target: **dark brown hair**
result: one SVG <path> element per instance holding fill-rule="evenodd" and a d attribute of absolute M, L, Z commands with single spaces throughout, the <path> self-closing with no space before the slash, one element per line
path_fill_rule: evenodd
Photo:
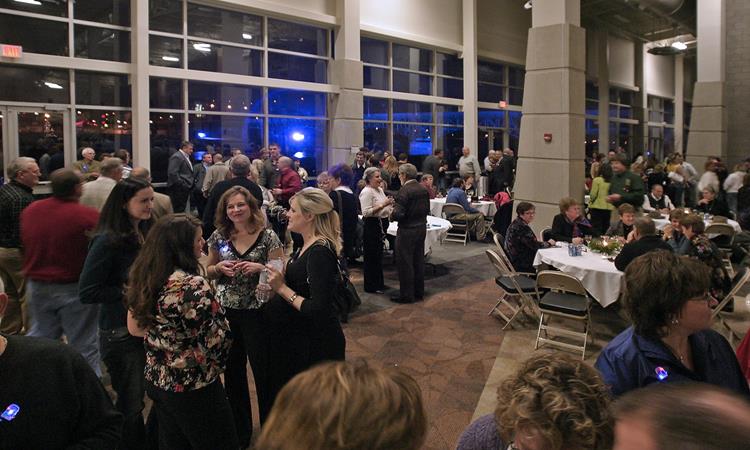
<path fill-rule="evenodd" d="M 694 214 L 689 214 L 680 219 L 680 225 L 685 228 L 690 228 L 694 234 L 702 234 L 705 230 L 705 223 L 702 217 Z"/>
<path fill-rule="evenodd" d="M 255 233 L 260 228 L 265 227 L 265 219 L 263 213 L 258 206 L 257 199 L 245 188 L 241 186 L 233 186 L 224 193 L 220 198 L 217 205 L 214 224 L 219 233 L 226 239 L 230 239 L 233 232 L 235 231 L 234 224 L 228 216 L 226 211 L 230 198 L 236 195 L 242 195 L 250 208 L 251 214 L 247 224 L 247 230 L 249 234 Z"/>

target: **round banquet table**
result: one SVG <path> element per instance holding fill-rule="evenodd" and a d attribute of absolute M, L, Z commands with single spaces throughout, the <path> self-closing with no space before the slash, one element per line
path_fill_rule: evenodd
<path fill-rule="evenodd" d="M 670 222 L 668 216 L 662 215 L 662 219 L 652 219 L 657 229 L 657 230 L 661 230 L 665 228 Z M 733 227 L 736 233 L 740 233 L 742 230 L 738 222 L 728 218 L 727 223 Z M 704 220 L 706 227 L 712 223 L 710 220 Z"/>
<path fill-rule="evenodd" d="M 425 238 L 424 249 L 425 255 L 429 254 L 433 245 L 441 242 L 446 236 L 449 230 L 452 226 L 449 221 L 438 217 L 431 216 L 427 216 L 427 233 Z M 397 235 L 398 226 L 397 222 L 391 222 L 386 233 L 393 236 Z"/>
<path fill-rule="evenodd" d="M 582 284 L 592 297 L 604 307 L 611 305 L 617 301 L 621 291 L 621 284 L 623 273 L 616 269 L 613 262 L 603 258 L 602 254 L 587 251 L 576 257 L 569 256 L 567 246 L 537 250 L 533 265 L 538 266 L 544 263 L 556 268 L 565 273 L 573 276 L 580 280 Z"/>
<path fill-rule="evenodd" d="M 481 201 L 472 202 L 470 205 L 478 210 L 486 217 L 494 217 L 497 210 L 495 203 L 493 201 L 479 200 Z M 430 202 L 430 215 L 437 217 L 442 217 L 442 209 L 446 202 L 446 197 L 431 199 Z"/>

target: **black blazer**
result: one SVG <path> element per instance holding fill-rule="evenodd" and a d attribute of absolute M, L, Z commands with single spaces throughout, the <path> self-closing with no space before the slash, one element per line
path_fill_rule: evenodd
<path fill-rule="evenodd" d="M 567 221 L 563 213 L 560 213 L 554 217 L 551 229 L 547 236 L 545 236 L 545 240 L 550 239 L 550 238 L 556 241 L 560 241 L 571 242 L 573 235 L 573 224 Z M 580 231 L 581 236 L 590 235 L 592 234 L 591 224 L 579 223 L 577 225 Z"/>
<path fill-rule="evenodd" d="M 717 216 L 731 217 L 729 208 L 725 200 L 717 196 L 712 202 L 702 205 L 697 205 L 696 208 L 699 212 L 706 213 Z"/>
<path fill-rule="evenodd" d="M 615 259 L 614 263 L 616 268 L 621 271 L 624 271 L 630 262 L 637 257 L 651 251 L 662 250 L 673 251 L 672 247 L 660 237 L 657 235 L 652 235 L 650 236 L 644 236 L 637 240 L 629 243 L 624 246 L 619 254 Z"/>
<path fill-rule="evenodd" d="M 340 219 L 344 253 L 346 257 L 354 257 L 354 252 L 356 236 L 356 231 L 358 219 L 358 213 L 357 206 L 359 203 L 353 194 L 342 190 L 335 190 L 328 193 L 332 201 L 334 209 L 339 215 Z"/>
<path fill-rule="evenodd" d="M 189 191 L 193 188 L 195 181 L 192 165 L 188 161 L 183 153 L 179 150 L 169 156 L 167 185 L 171 189 L 176 189 L 180 191 Z"/>
<path fill-rule="evenodd" d="M 415 180 L 406 182 L 396 194 L 394 208 L 392 215 L 393 220 L 397 221 L 399 228 L 407 228 L 426 227 L 426 218 L 430 211 L 430 204 L 429 193 L 426 188 Z"/>

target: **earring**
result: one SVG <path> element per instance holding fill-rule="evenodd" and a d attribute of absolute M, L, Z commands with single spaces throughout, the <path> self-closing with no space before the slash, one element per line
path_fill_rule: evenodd
<path fill-rule="evenodd" d="M 675 325 L 679 324 L 679 320 L 677 318 L 673 318 L 672 320 L 671 318 L 671 324 Z"/>

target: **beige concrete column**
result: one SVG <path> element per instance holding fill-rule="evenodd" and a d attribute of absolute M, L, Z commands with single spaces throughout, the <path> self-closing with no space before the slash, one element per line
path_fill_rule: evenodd
<path fill-rule="evenodd" d="M 634 95 L 633 112 L 633 118 L 638 120 L 638 124 L 634 127 L 633 146 L 633 153 L 646 152 L 648 145 L 648 132 L 647 87 L 645 69 L 645 60 L 646 50 L 642 42 L 635 42 L 635 84 L 640 90 Z"/>
<path fill-rule="evenodd" d="M 151 156 L 150 145 L 149 100 L 149 10 L 148 2 L 144 0 L 131 1 L 132 41 L 131 39 L 132 71 L 130 77 L 132 88 L 132 162 L 134 167 L 138 166 L 150 169 Z"/>
<path fill-rule="evenodd" d="M 674 151 L 684 153 L 683 143 L 684 125 L 684 55 L 676 55 L 674 59 L 674 88 L 675 92 L 674 103 Z"/>
<path fill-rule="evenodd" d="M 585 30 L 580 27 L 580 2 L 576 0 L 535 0 L 533 6 L 532 27 L 529 31 L 518 166 L 515 201 L 530 201 L 536 205 L 537 215 L 534 226 L 537 230 L 551 224 L 553 216 L 559 212 L 558 203 L 561 197 L 570 196 L 583 201 L 585 140 L 584 120 L 585 64 Z M 545 141 L 545 135 L 551 135 L 551 141 Z"/>
<path fill-rule="evenodd" d="M 353 156 L 350 149 L 354 146 L 359 147 L 363 141 L 363 65 L 360 58 L 360 0 L 337 0 L 337 15 L 340 24 L 335 33 L 335 50 L 336 58 L 333 62 L 331 72 L 331 82 L 339 87 L 340 93 L 332 96 L 331 107 L 330 146 L 327 161 L 318 163 L 321 170 L 334 164 L 342 162 L 351 163 Z"/>
<path fill-rule="evenodd" d="M 716 156 L 727 157 L 727 120 L 725 92 L 725 7 L 725 0 L 697 0 L 697 81 L 694 87 L 690 129 L 690 136 L 688 140 L 687 159 L 696 167 L 702 167 L 707 156 Z"/>
<path fill-rule="evenodd" d="M 609 132 L 609 90 L 608 49 L 608 33 L 604 31 L 597 32 L 597 67 L 598 89 L 599 102 L 598 119 L 599 128 L 598 145 L 599 152 L 606 155 L 611 146 Z"/>
<path fill-rule="evenodd" d="M 477 99 L 477 20 L 476 16 L 477 12 L 477 4 L 476 0 L 463 0 L 463 54 L 464 130 L 464 145 L 469 147 L 474 156 L 478 156 L 479 152 L 478 145 L 478 120 Z"/>

